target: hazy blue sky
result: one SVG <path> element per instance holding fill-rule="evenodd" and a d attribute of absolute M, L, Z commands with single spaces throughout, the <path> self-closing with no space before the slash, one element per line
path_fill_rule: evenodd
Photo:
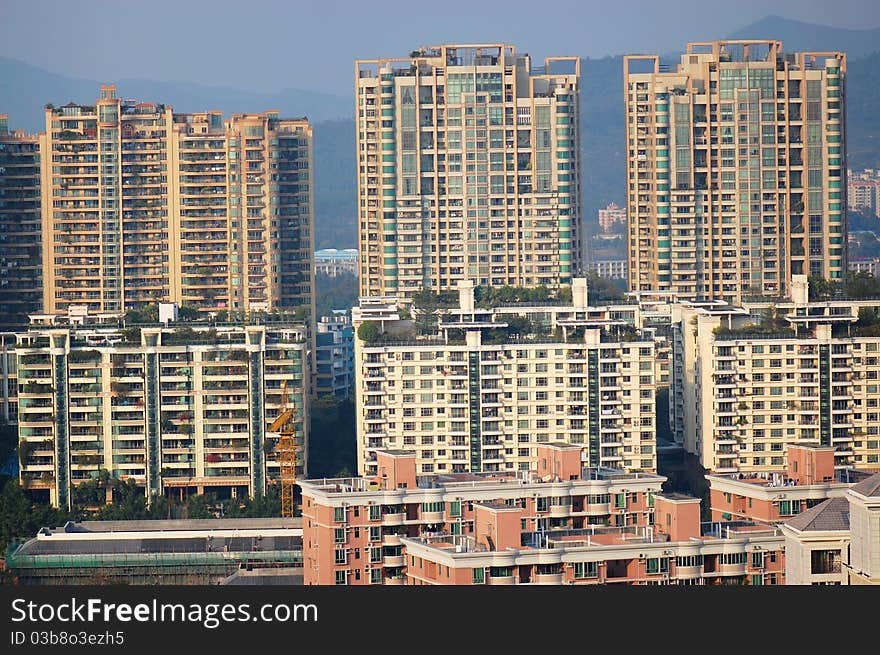
<path fill-rule="evenodd" d="M 393 0 L 349 1 L 241 0 L 0 0 L 0 56 L 12 57 L 63 75 L 103 80 L 137 78 L 196 82 L 265 91 L 294 87 L 347 95 L 353 82 L 353 59 L 405 55 L 417 46 L 444 43 L 506 42 L 539 59 L 551 55 L 576 55 L 593 57 L 630 52 L 667 52 L 680 49 L 686 41 L 717 39 L 769 14 L 838 27 L 860 29 L 880 26 L 880 2 L 865 0 L 728 0 L 722 3 L 709 0 L 531 0 Z"/>

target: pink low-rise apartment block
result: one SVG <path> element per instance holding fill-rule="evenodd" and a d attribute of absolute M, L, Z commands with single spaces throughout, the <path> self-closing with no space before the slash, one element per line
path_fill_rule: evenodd
<path fill-rule="evenodd" d="M 782 584 L 784 580 L 784 539 L 778 527 L 745 522 L 701 524 L 699 499 L 660 492 L 665 477 L 603 468 L 582 468 L 579 446 L 560 443 L 539 444 L 534 470 L 514 473 L 464 474 L 416 476 L 416 454 L 406 451 L 377 450 L 377 476 L 303 481 L 303 555 L 305 584 L 453 584 Z"/>
<path fill-rule="evenodd" d="M 783 473 L 706 475 L 710 490 L 710 504 L 713 521 L 734 521 L 747 520 L 774 524 L 786 521 L 831 498 L 843 498 L 850 487 L 871 474 L 853 469 L 834 469 L 834 448 L 797 445 L 788 444 L 787 449 L 787 470 Z"/>

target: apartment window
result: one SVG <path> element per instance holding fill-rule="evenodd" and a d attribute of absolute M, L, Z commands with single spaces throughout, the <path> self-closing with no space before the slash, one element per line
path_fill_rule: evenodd
<path fill-rule="evenodd" d="M 381 519 L 381 506 L 377 505 L 370 505 L 369 508 L 369 520 L 373 521 Z"/>
<path fill-rule="evenodd" d="M 649 558 L 647 561 L 647 565 L 646 569 L 648 574 L 668 573 L 669 567 L 669 558 Z"/>
<path fill-rule="evenodd" d="M 676 566 L 679 567 L 703 567 L 703 555 L 692 555 L 690 556 L 680 556 L 676 557 Z"/>
<path fill-rule="evenodd" d="M 371 542 L 379 541 L 381 538 L 381 528 L 377 526 L 375 527 L 370 527 L 369 538 Z"/>
<path fill-rule="evenodd" d="M 598 577 L 598 562 L 574 562 L 574 578 L 579 579 L 594 578 Z"/>
<path fill-rule="evenodd" d="M 335 572 L 335 585 L 347 585 L 347 571 L 341 570 Z"/>
<path fill-rule="evenodd" d="M 618 493 L 615 497 L 615 508 L 620 509 L 626 508 L 626 501 L 627 503 L 626 493 Z"/>
<path fill-rule="evenodd" d="M 840 550 L 813 550 L 811 553 L 811 574 L 821 574 L 840 573 L 841 569 Z"/>
<path fill-rule="evenodd" d="M 457 517 L 461 516 L 461 501 L 451 501 L 449 508 L 449 517 Z"/>
<path fill-rule="evenodd" d="M 382 580 L 382 569 L 372 569 L 370 572 L 370 584 L 381 584 Z"/>
<path fill-rule="evenodd" d="M 345 508 L 341 507 L 336 507 L 338 508 L 334 508 L 334 522 L 345 522 Z"/>
<path fill-rule="evenodd" d="M 334 528 L 334 543 L 345 543 L 346 538 L 344 533 L 346 532 L 344 528 Z"/>
<path fill-rule="evenodd" d="M 339 565 L 347 563 L 347 551 L 344 549 L 337 549 L 334 553 L 334 558 L 335 564 Z"/>
<path fill-rule="evenodd" d="M 472 572 L 472 580 L 473 584 L 485 584 L 485 568 L 475 568 Z"/>

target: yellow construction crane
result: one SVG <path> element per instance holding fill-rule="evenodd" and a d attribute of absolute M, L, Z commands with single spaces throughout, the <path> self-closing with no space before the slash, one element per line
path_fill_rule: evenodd
<path fill-rule="evenodd" d="M 279 439 L 276 448 L 280 469 L 280 480 L 281 516 L 287 518 L 294 518 L 294 488 L 296 476 L 296 447 L 295 434 L 291 425 L 291 420 L 294 414 L 294 410 L 288 406 L 287 380 L 282 382 L 281 410 L 278 416 L 269 427 L 268 432 L 278 433 Z"/>

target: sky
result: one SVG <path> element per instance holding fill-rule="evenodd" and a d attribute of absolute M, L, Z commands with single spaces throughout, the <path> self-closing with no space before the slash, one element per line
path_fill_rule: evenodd
<path fill-rule="evenodd" d="M 65 76 L 92 79 L 144 79 L 190 82 L 268 92 L 291 87 L 348 96 L 352 83 L 355 59 L 403 56 L 420 46 L 444 43 L 508 43 L 540 60 L 547 56 L 576 56 L 596 57 L 627 53 L 664 53 L 680 50 L 686 42 L 721 38 L 769 14 L 837 27 L 863 30 L 880 26 L 880 3 L 875 0 L 641 0 L 370 0 L 362 2 L 355 0 L 147 0 L 0 0 L 0 54 Z"/>

